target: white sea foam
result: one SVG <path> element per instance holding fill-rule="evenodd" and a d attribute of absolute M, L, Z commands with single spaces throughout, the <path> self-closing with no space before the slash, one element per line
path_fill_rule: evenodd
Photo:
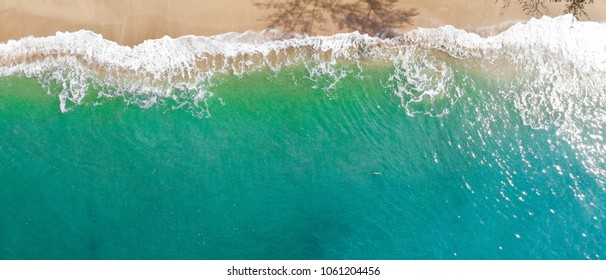
<path fill-rule="evenodd" d="M 498 35 L 486 38 L 449 26 L 432 29 L 417 29 L 395 39 L 379 39 L 356 33 L 342 34 L 326 37 L 296 37 L 284 40 L 284 34 L 271 30 L 259 32 L 229 33 L 209 37 L 187 36 L 174 39 L 169 37 L 147 41 L 134 47 L 121 46 L 89 31 L 61 33 L 45 38 L 25 38 L 0 45 L 0 76 L 21 75 L 36 77 L 49 92 L 58 92 L 62 111 L 68 111 L 74 106 L 82 103 L 91 84 L 102 86 L 98 99 L 119 97 L 145 108 L 166 100 L 173 100 L 177 108 L 198 108 L 200 116 L 206 114 L 207 98 L 213 95 L 211 88 L 215 77 L 223 75 L 239 76 L 264 69 L 278 71 L 292 65 L 305 65 L 310 79 L 318 82 L 317 87 L 328 92 L 337 87 L 340 79 L 354 72 L 340 66 L 346 64 L 361 68 L 360 62 L 380 63 L 393 68 L 394 72 L 381 83 L 401 99 L 405 113 L 413 116 L 419 113 L 440 116 L 446 115 L 465 93 L 464 86 L 476 88 L 467 72 L 498 81 L 498 91 L 482 94 L 500 94 L 513 104 L 526 125 L 539 129 L 554 129 L 580 153 L 588 170 L 606 179 L 606 146 L 603 141 L 606 119 L 606 24 L 576 21 L 569 15 L 555 18 L 544 17 L 515 25 Z"/>
<path fill-rule="evenodd" d="M 311 75 L 331 74 L 337 81 L 343 72 L 336 73 L 333 68 L 338 62 L 347 61 L 358 63 L 362 60 L 392 63 L 397 71 L 391 79 L 406 75 L 406 80 L 423 84 L 420 94 L 436 95 L 447 88 L 444 83 L 449 70 L 444 61 L 419 60 L 417 55 L 410 55 L 411 51 L 424 55 L 426 50 L 446 52 L 451 58 L 462 60 L 475 60 L 483 68 L 496 70 L 489 65 L 497 63 L 512 72 L 522 72 L 538 81 L 555 73 L 606 73 L 606 25 L 590 22 L 576 22 L 572 16 L 553 18 L 546 17 L 523 24 L 517 24 L 497 36 L 487 38 L 448 26 L 432 29 L 417 29 L 395 39 L 383 40 L 356 33 L 335 35 L 328 37 L 297 37 L 283 40 L 284 35 L 271 29 L 260 32 L 228 33 L 209 37 L 187 36 L 174 39 L 168 37 L 147 41 L 134 47 L 121 46 L 89 31 L 58 33 L 54 36 L 43 38 L 30 37 L 0 45 L 0 76 L 19 75 L 42 77 L 41 82 L 44 86 L 54 79 L 60 85 L 65 84 L 61 110 L 68 110 L 68 101 L 78 105 L 84 95 L 88 79 L 144 97 L 164 98 L 172 96 L 166 87 L 202 92 L 213 77 L 219 74 L 241 75 L 266 68 L 277 70 L 295 64 L 307 64 Z M 328 88 L 334 87 L 336 83 L 330 83 Z M 113 96 L 122 94 L 114 91 Z"/>
<path fill-rule="evenodd" d="M 168 37 L 155 40 L 148 40 L 134 47 L 121 46 L 89 31 L 80 31 L 72 33 L 58 33 L 54 36 L 42 38 L 30 37 L 0 45 L 0 76 L 21 75 L 39 78 L 43 86 L 47 87 L 55 82 L 63 87 L 59 95 L 62 111 L 68 111 L 70 106 L 81 103 L 86 92 L 86 86 L 90 80 L 114 90 L 102 91 L 110 97 L 132 95 L 127 100 L 147 106 L 160 98 L 180 99 L 172 94 L 170 88 L 198 92 L 188 97 L 192 102 L 201 99 L 200 92 L 207 92 L 207 87 L 214 76 L 224 74 L 242 75 L 246 73 L 266 68 L 277 70 L 290 65 L 302 63 L 317 65 L 313 68 L 317 73 L 331 72 L 332 68 L 326 65 L 335 65 L 338 60 L 359 59 L 373 52 L 369 45 L 377 46 L 382 42 L 378 39 L 356 33 L 335 35 L 330 37 L 313 37 L 278 40 L 279 32 L 269 30 L 260 32 L 231 33 L 208 37 L 185 36 L 175 39 Z"/>
<path fill-rule="evenodd" d="M 575 22 L 571 16 L 563 16 L 554 19 L 546 17 L 523 24 L 517 24 L 499 35 L 487 38 L 449 26 L 433 29 L 418 29 L 392 40 L 383 40 L 356 33 L 335 35 L 328 37 L 302 37 L 282 40 L 283 34 L 270 30 L 260 32 L 228 33 L 209 37 L 187 36 L 174 39 L 167 37 L 155 40 L 148 40 L 134 47 L 121 46 L 89 31 L 82 31 L 71 33 L 58 33 L 54 36 L 43 38 L 30 37 L 0 45 L 0 75 L 5 76 L 18 74 L 38 77 L 53 72 L 63 73 L 78 72 L 69 78 L 84 76 L 110 82 L 115 86 L 138 82 L 137 87 L 129 89 L 149 92 L 154 86 L 167 85 L 179 88 L 188 87 L 193 89 L 216 74 L 232 74 L 239 75 L 267 67 L 277 70 L 283 67 L 299 63 L 315 63 L 326 69 L 323 73 L 339 61 L 358 61 L 362 59 L 393 62 L 401 68 L 403 59 L 410 59 L 406 53 L 412 48 L 439 51 L 443 51 L 455 58 L 480 60 L 484 64 L 501 60 L 526 69 L 516 69 L 531 73 L 544 72 L 545 61 L 559 61 L 561 66 L 584 72 L 606 72 L 606 25 L 590 22 Z M 56 78 L 62 75 L 51 75 Z"/>
<path fill-rule="evenodd" d="M 445 51 L 456 57 L 494 60 L 499 59 L 507 59 L 513 62 L 521 63 L 551 57 L 565 60 L 578 69 L 589 71 L 606 71 L 606 24 L 591 22 L 577 22 L 571 14 L 554 18 L 544 17 L 540 19 L 533 19 L 526 23 L 518 23 L 500 34 L 492 37 L 484 38 L 474 33 L 470 33 L 448 26 L 432 29 L 417 29 L 407 34 L 401 40 L 411 42 L 423 47 Z"/>

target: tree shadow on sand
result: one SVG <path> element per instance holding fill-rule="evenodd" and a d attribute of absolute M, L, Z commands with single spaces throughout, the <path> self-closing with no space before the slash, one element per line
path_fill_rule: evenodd
<path fill-rule="evenodd" d="M 562 0 L 516 0 L 522 7 L 523 11 L 527 14 L 531 16 L 539 17 L 550 12 L 546 4 L 547 1 L 552 2 L 562 2 Z M 578 19 L 585 18 L 589 19 L 589 14 L 585 11 L 586 5 L 594 3 L 594 0 L 563 0 L 567 3 L 563 12 L 565 14 L 571 14 Z M 503 1 L 503 10 L 509 7 L 511 3 L 511 0 L 495 0 L 495 2 Z"/>
<path fill-rule="evenodd" d="M 269 0 L 261 1 L 253 0 L 255 6 L 262 9 L 275 11 L 263 19 L 272 28 L 278 28 L 285 32 L 296 32 L 310 34 L 319 31 L 324 31 L 327 22 L 331 21 L 341 29 L 354 30 L 380 37 L 392 37 L 396 35 L 395 29 L 412 23 L 412 18 L 418 14 L 417 9 L 398 9 L 394 7 L 398 0 L 361 0 L 357 1 L 337 0 Z"/>

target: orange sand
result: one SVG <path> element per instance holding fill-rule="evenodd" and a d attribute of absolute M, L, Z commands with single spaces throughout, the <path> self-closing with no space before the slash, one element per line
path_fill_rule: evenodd
<path fill-rule="evenodd" d="M 251 0 L 100 0 L 1 0 L 0 5 L 0 42 L 31 35 L 36 36 L 46 36 L 53 35 L 58 31 L 76 31 L 82 29 L 91 30 L 121 44 L 134 45 L 148 39 L 160 38 L 166 35 L 173 37 L 192 34 L 197 35 L 212 35 L 232 31 L 261 30 L 267 27 L 261 19 L 271 11 L 261 10 L 254 6 Z M 501 3 L 496 3 L 492 0 L 402 0 L 397 4 L 402 7 L 416 7 L 420 14 L 414 18 L 414 26 L 409 26 L 400 31 L 410 30 L 415 27 L 435 27 L 448 24 L 482 34 L 489 35 L 508 27 L 515 22 L 528 20 L 530 17 L 524 14 L 515 0 L 512 0 L 512 5 L 502 13 Z M 592 20 L 600 22 L 606 21 L 606 0 L 595 0 L 588 10 Z M 563 9 L 564 3 L 550 3 L 551 16 L 559 15 Z M 353 30 L 340 30 L 330 23 L 322 35 L 340 32 L 348 32 Z"/>

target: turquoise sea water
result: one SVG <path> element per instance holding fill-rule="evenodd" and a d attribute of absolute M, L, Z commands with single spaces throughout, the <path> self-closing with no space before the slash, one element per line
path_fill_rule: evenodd
<path fill-rule="evenodd" d="M 541 102 L 515 98 L 515 93 L 524 92 L 523 84 L 473 71 L 474 67 L 446 58 L 435 65 L 450 68 L 448 84 L 430 78 L 432 89 L 443 89 L 435 96 L 421 94 L 424 86 L 410 74 L 399 74 L 394 65 L 368 62 L 355 66 L 340 63 L 331 67 L 350 71 L 334 84 L 334 74 L 311 75 L 309 68 L 299 64 L 276 70 L 264 69 L 239 76 L 228 74 L 215 77 L 202 110 L 169 99 L 147 108 L 129 101 L 136 91 L 112 98 L 98 97 L 100 91 L 112 90 L 88 79 L 86 99 L 63 114 L 60 109 L 62 86 L 54 81 L 46 84 L 36 77 L 9 75 L 0 79 L 0 259 L 601 259 L 606 255 L 604 221 L 606 217 L 602 162 L 588 156 L 588 147 L 602 147 L 604 141 L 599 137 L 576 139 L 562 131 L 567 121 Z M 603 110 L 598 100 L 593 107 L 576 103 L 585 113 Z M 581 89 L 577 92 L 599 97 L 606 93 Z M 173 95 L 188 94 L 187 90 L 172 89 Z"/>

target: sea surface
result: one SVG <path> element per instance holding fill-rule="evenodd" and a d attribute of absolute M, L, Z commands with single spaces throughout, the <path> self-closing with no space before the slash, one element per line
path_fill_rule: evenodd
<path fill-rule="evenodd" d="M 394 39 L 378 39 L 356 33 L 283 39 L 277 31 L 231 33 L 209 37 L 161 38 L 132 48 L 118 45 L 86 30 L 43 38 L 27 38 L 0 44 L 0 259 L 601 259 L 606 257 L 606 25 L 566 17 L 544 18 L 517 25 L 495 37 L 485 38 L 450 27 L 416 30 Z"/>

